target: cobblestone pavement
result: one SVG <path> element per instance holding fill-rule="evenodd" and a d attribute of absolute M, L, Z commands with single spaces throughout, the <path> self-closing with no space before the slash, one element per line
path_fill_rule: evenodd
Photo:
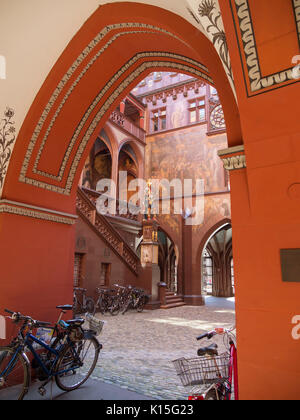
<path fill-rule="evenodd" d="M 234 304 L 224 299 L 217 300 L 213 298 L 205 307 L 186 306 L 167 310 L 145 311 L 141 314 L 131 310 L 124 315 L 114 316 L 97 314 L 98 318 L 106 321 L 102 333 L 99 338 L 103 346 L 97 367 L 93 373 L 93 379 L 97 378 L 106 383 L 113 384 L 149 397 L 155 400 L 175 400 L 186 399 L 190 389 L 182 386 L 171 361 L 183 357 L 196 357 L 198 347 L 208 344 L 197 342 L 195 337 L 216 327 L 229 327 L 235 323 L 235 317 Z M 215 342 L 217 342 L 221 351 L 225 349 L 222 337 L 217 337 Z"/>

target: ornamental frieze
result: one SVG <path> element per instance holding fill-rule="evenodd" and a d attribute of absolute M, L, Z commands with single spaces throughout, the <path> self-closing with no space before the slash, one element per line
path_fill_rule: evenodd
<path fill-rule="evenodd" d="M 218 154 L 222 161 L 225 169 L 226 170 L 230 171 L 242 169 L 246 168 L 246 157 L 244 151 L 244 147 L 243 145 L 241 146 L 236 146 L 228 149 L 222 150 L 219 151 Z"/>

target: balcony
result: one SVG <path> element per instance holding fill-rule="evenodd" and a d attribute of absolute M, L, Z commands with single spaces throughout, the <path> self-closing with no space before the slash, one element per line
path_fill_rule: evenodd
<path fill-rule="evenodd" d="M 134 123 L 122 113 L 116 110 L 112 113 L 110 117 L 110 121 L 117 125 L 127 132 L 130 135 L 134 137 L 138 140 L 144 143 L 145 143 L 145 139 L 146 133 L 143 129 Z"/>

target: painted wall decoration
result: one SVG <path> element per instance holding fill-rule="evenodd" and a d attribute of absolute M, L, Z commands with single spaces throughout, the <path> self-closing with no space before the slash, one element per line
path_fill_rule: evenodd
<path fill-rule="evenodd" d="M 13 109 L 8 107 L 4 113 L 4 118 L 1 119 L 0 124 L 0 199 L 3 188 L 4 182 L 8 167 L 9 162 L 12 152 L 16 137 L 16 130 L 14 124 L 13 118 L 15 113 Z"/>
<path fill-rule="evenodd" d="M 279 3 L 268 2 L 267 8 L 265 2 L 254 2 L 250 0 L 231 0 L 231 6 L 233 18 L 235 25 L 237 38 L 244 75 L 247 93 L 248 96 L 252 96 L 299 81 L 294 79 L 293 72 L 294 64 L 292 64 L 292 58 L 300 53 L 300 0 L 285 1 L 281 2 L 281 8 Z M 285 21 L 282 20 L 282 12 L 283 8 L 287 12 L 289 7 L 291 13 L 285 13 Z M 268 32 L 272 34 L 272 39 L 268 39 Z M 268 29 L 268 31 L 263 31 L 264 24 Z M 287 43 L 286 33 L 289 33 L 289 38 Z M 264 50 L 260 47 L 264 44 Z M 272 7 L 272 14 L 269 12 Z M 289 46 L 290 50 L 285 51 Z"/>
<path fill-rule="evenodd" d="M 178 179 L 182 180 L 187 179 L 205 179 L 205 192 L 216 192 L 225 189 L 225 172 L 221 161 L 217 154 L 218 149 L 226 148 L 227 144 L 226 134 L 210 137 L 206 137 L 207 128 L 206 124 L 201 126 L 191 127 L 175 131 L 149 137 L 147 142 L 151 144 L 151 148 L 148 148 L 146 154 L 151 151 L 151 172 L 153 177 L 160 179 L 167 179 L 170 181 L 174 179 Z"/>
<path fill-rule="evenodd" d="M 218 0 L 203 0 L 199 2 L 199 0 L 187 0 L 188 5 L 187 8 L 190 13 L 201 28 L 202 32 L 210 39 L 218 53 L 222 62 L 233 91 L 236 96 L 236 92 L 229 51 L 227 43 L 226 36 L 220 8 Z"/>

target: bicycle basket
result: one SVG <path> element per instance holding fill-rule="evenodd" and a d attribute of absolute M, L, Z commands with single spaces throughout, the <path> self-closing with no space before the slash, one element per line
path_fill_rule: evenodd
<path fill-rule="evenodd" d="M 89 324 L 89 330 L 93 331 L 97 337 L 101 333 L 104 325 L 104 322 L 100 320 L 88 313 L 85 316 L 86 320 Z"/>
<path fill-rule="evenodd" d="M 181 381 L 183 386 L 189 386 L 209 384 L 223 382 L 228 379 L 229 373 L 230 355 L 227 353 L 221 354 L 223 355 L 212 357 L 201 357 L 189 359 L 182 358 L 173 361 L 177 374 Z"/>

